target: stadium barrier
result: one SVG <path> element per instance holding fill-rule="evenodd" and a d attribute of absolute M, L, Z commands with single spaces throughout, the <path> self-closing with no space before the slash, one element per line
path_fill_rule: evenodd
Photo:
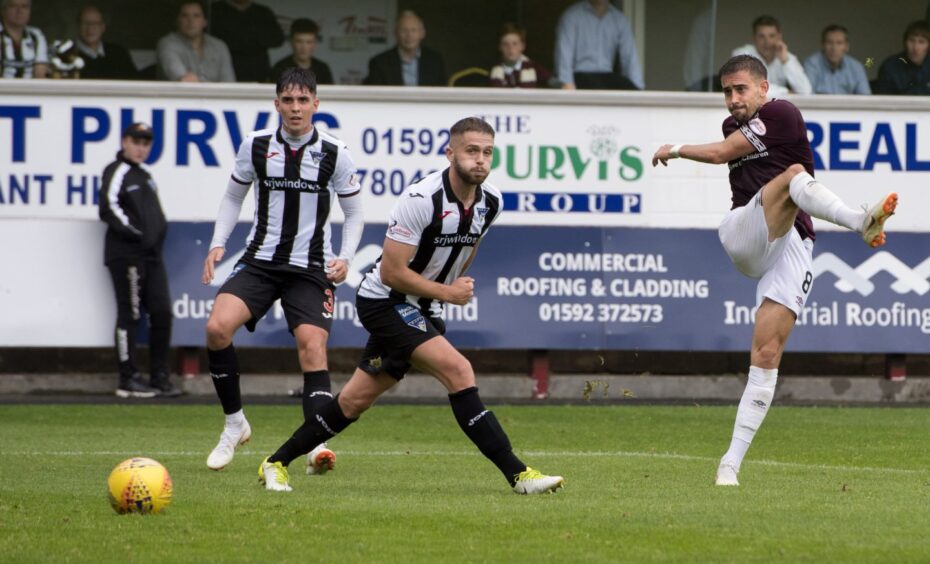
<path fill-rule="evenodd" d="M 720 95 L 655 92 L 538 92 L 419 88 L 320 87 L 321 106 L 315 122 L 347 142 L 359 168 L 368 225 L 348 282 L 339 289 L 333 347 L 358 347 L 365 337 L 354 316 L 353 290 L 378 255 L 390 207 L 406 185 L 444 166 L 449 124 L 466 115 L 482 115 L 498 132 L 490 182 L 503 191 L 505 212 L 498 227 L 492 228 L 471 273 L 477 280 L 475 302 L 448 310 L 450 337 L 465 348 L 745 351 L 754 313 L 754 283 L 737 275 L 719 245 L 715 229 L 730 201 L 725 169 L 681 160 L 653 170 L 648 161 L 661 142 L 700 143 L 717 138 L 725 112 Z M 96 218 L 101 168 L 113 158 L 123 126 L 136 120 L 151 122 L 157 134 L 149 164 L 171 224 L 166 249 L 175 318 L 174 346 L 198 346 L 216 288 L 201 286 L 199 276 L 217 207 L 240 140 L 251 130 L 277 124 L 269 85 L 8 81 L 0 94 L 0 153 L 0 237 L 6 241 L 0 287 L 0 345 L 8 347 L 96 347 L 110 344 L 113 314 L 110 283 L 102 263 L 103 226 Z M 928 209 L 927 174 L 930 169 L 930 99 L 820 96 L 794 99 L 806 117 L 819 177 L 850 203 L 870 203 L 891 187 L 899 192 L 903 206 L 890 225 L 889 245 L 875 253 L 853 235 L 820 223 L 811 282 L 815 288 L 789 344 L 789 351 L 889 353 L 890 371 L 899 370 L 901 355 L 927 352 L 930 333 L 930 235 L 917 210 Z M 236 337 L 243 346 L 290 346 L 292 340 L 276 307 L 253 334 Z M 233 235 L 216 283 L 220 283 L 242 251 L 248 224 L 242 222 Z M 544 357 L 535 356 L 534 373 L 545 374 Z M 253 207 L 249 198 L 242 217 L 250 218 Z"/>

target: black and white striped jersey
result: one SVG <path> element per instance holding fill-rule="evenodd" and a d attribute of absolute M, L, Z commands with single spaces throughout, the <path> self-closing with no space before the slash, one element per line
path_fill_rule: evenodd
<path fill-rule="evenodd" d="M 407 188 L 400 197 L 391 214 L 386 236 L 398 242 L 417 246 L 416 251 L 408 267 L 431 281 L 449 284 L 461 276 L 478 243 L 501 212 L 502 197 L 498 189 L 487 183 L 478 186 L 474 202 L 470 209 L 465 209 L 452 190 L 447 169 L 433 173 Z M 419 308 L 424 315 L 436 317 L 442 312 L 442 303 L 437 300 L 399 293 L 382 283 L 380 259 L 366 275 L 359 288 L 358 294 L 366 298 L 381 299 L 392 297 L 403 300 Z"/>
<path fill-rule="evenodd" d="M 13 39 L 0 24 L 0 78 L 33 78 L 33 64 L 45 64 L 49 63 L 47 42 L 41 31 L 37 28 L 30 26 L 25 27 L 20 44 L 18 48 Z"/>
<path fill-rule="evenodd" d="M 309 141 L 298 147 L 291 147 L 282 136 L 281 129 L 277 128 L 255 131 L 243 141 L 238 152 L 232 180 L 246 186 L 255 185 L 255 211 L 253 225 L 247 239 L 244 261 L 261 261 L 307 269 L 321 268 L 334 257 L 331 247 L 329 213 L 337 195 L 348 196 L 359 192 L 360 186 L 353 160 L 344 143 L 331 135 L 315 127 Z"/>

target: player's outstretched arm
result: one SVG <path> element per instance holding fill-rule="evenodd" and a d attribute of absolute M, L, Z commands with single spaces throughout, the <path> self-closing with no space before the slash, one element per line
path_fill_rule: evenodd
<path fill-rule="evenodd" d="M 410 269 L 408 265 L 415 255 L 417 247 L 386 238 L 384 243 L 381 261 L 381 279 L 384 284 L 399 292 L 438 300 L 458 305 L 466 305 L 473 295 L 474 280 L 469 277 L 463 277 L 456 279 L 451 286 L 429 280 Z"/>
<path fill-rule="evenodd" d="M 740 130 L 736 130 L 723 140 L 719 142 L 697 145 L 675 145 L 667 144 L 663 145 L 657 150 L 652 159 L 652 166 L 656 166 L 661 162 L 663 166 L 667 166 L 668 160 L 676 158 L 684 158 L 710 164 L 724 164 L 746 155 L 752 154 L 756 149 Z"/>

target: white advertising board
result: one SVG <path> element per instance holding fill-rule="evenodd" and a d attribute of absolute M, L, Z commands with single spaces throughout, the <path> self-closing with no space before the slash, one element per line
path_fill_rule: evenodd
<path fill-rule="evenodd" d="M 151 167 L 166 214 L 171 222 L 212 222 L 232 167 L 237 143 L 252 129 L 276 123 L 271 86 L 28 81 L 0 85 L 0 237 L 4 242 L 0 256 L 0 346 L 109 346 L 114 315 L 110 282 L 102 263 L 103 226 L 97 218 L 96 193 L 102 168 L 115 157 L 122 126 L 136 120 L 151 122 L 158 134 Z M 323 87 L 318 124 L 347 142 L 362 173 L 366 219 L 372 223 L 385 223 L 397 194 L 418 176 L 447 165 L 442 151 L 451 123 L 464 116 L 481 115 L 498 130 L 491 180 L 505 195 L 504 225 L 714 229 L 730 204 L 726 168 L 678 160 L 666 168 L 651 168 L 650 156 L 662 142 L 696 143 L 717 140 L 725 111 L 720 95 L 659 93 L 501 92 L 485 90 Z M 814 97 L 795 100 L 805 115 L 818 165 L 817 176 L 851 204 L 869 203 L 889 188 L 898 191 L 902 202 L 893 224 L 896 231 L 928 232 L 922 211 L 930 208 L 930 100 L 907 98 Z M 252 201 L 248 198 L 241 219 L 251 219 Z M 204 241 L 193 241 L 191 253 L 202 254 Z"/>

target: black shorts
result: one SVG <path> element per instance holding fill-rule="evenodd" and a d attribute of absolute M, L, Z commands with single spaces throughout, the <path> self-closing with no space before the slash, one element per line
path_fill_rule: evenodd
<path fill-rule="evenodd" d="M 250 332 L 254 332 L 256 324 L 268 311 L 276 299 L 280 299 L 290 333 L 300 324 L 309 324 L 330 331 L 333 319 L 334 307 L 335 286 L 327 280 L 322 270 L 313 270 L 301 271 L 277 265 L 260 266 L 252 262 L 240 261 L 217 294 L 226 293 L 238 296 L 246 305 L 253 317 L 244 325 Z"/>
<path fill-rule="evenodd" d="M 361 323 L 370 335 L 360 362 L 358 366 L 364 371 L 373 375 L 383 372 L 398 380 L 402 379 L 411 367 L 410 360 L 413 352 L 418 346 L 435 337 L 443 335 L 446 330 L 444 321 L 440 318 L 425 315 L 416 307 L 406 302 L 392 298 L 382 299 L 374 299 L 356 296 L 356 310 Z"/>

